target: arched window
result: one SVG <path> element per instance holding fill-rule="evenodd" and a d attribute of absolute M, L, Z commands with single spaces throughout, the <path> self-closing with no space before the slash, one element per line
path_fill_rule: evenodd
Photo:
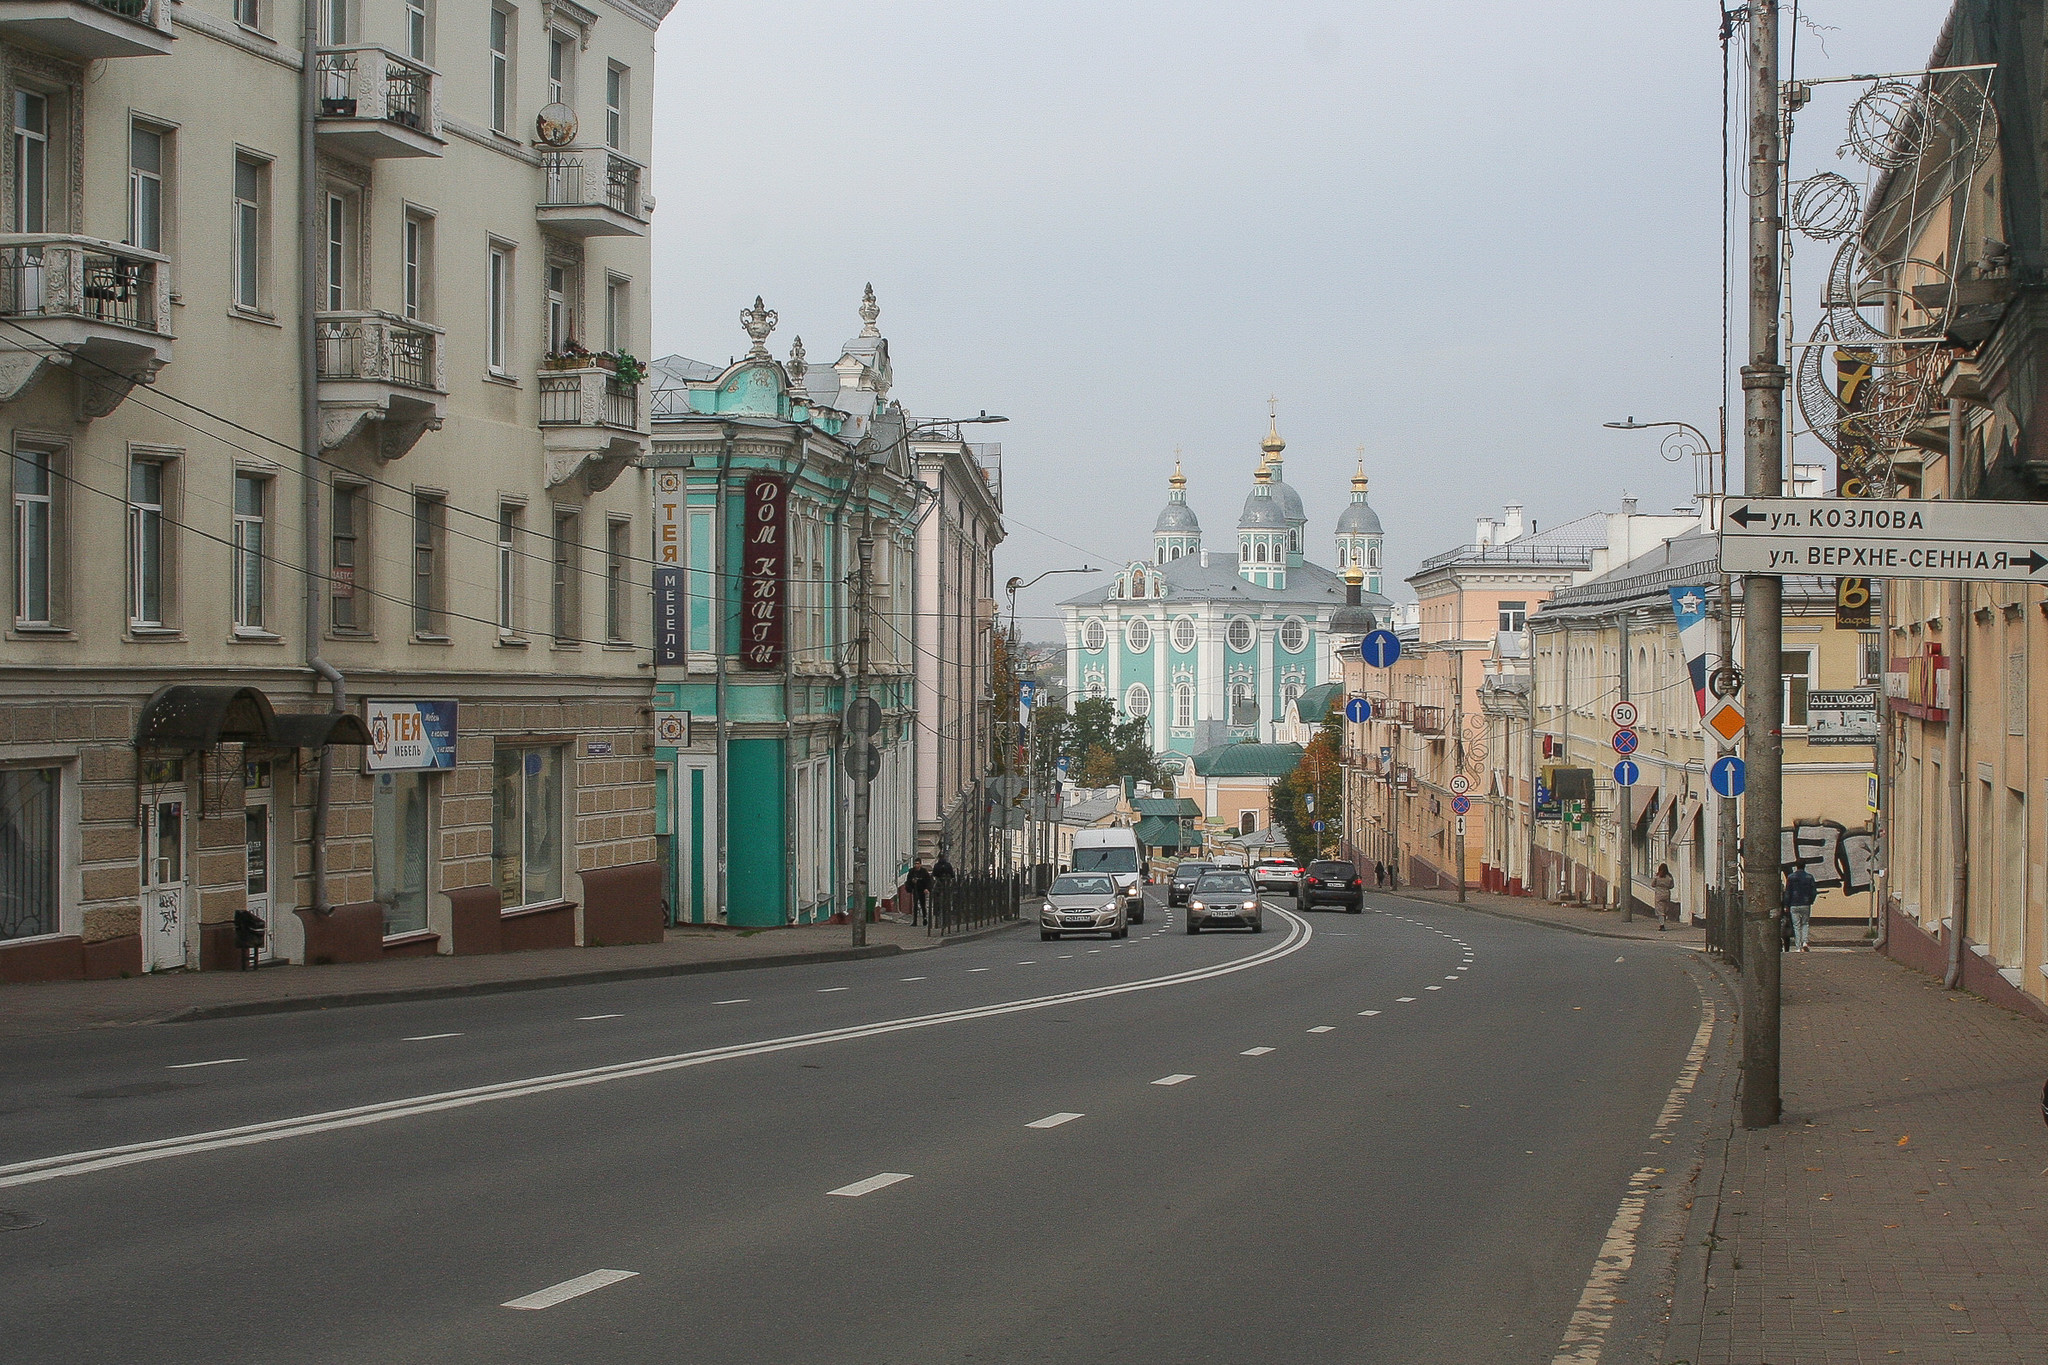
<path fill-rule="evenodd" d="M 1241 653 L 1248 652 L 1253 646 L 1253 627 L 1249 618 L 1240 615 L 1229 622 L 1226 634 L 1227 642 L 1231 650 Z"/>
<path fill-rule="evenodd" d="M 1152 642 L 1151 637 L 1152 632 L 1149 620 L 1142 617 L 1134 617 L 1126 624 L 1126 643 L 1132 653 L 1142 654 L 1148 651 Z"/>
<path fill-rule="evenodd" d="M 1163 546 L 1158 548 L 1155 554 L 1155 562 L 1161 564 L 1167 561 L 1167 550 Z"/>
<path fill-rule="evenodd" d="M 1089 699 L 1102 699 L 1105 694 L 1105 686 L 1101 678 L 1091 678 L 1087 684 L 1086 691 Z"/>
<path fill-rule="evenodd" d="M 1259 563 L 1268 563 L 1268 546 L 1262 538 L 1255 546 L 1255 560 Z"/>
<path fill-rule="evenodd" d="M 1235 727 L 1251 727 L 1257 724 L 1257 706 L 1251 685 L 1247 683 L 1238 683 L 1231 686 L 1231 725 Z"/>
<path fill-rule="evenodd" d="M 1143 683 L 1134 683 L 1127 690 L 1125 698 L 1125 709 L 1130 718 L 1143 719 L 1149 716 L 1151 698 L 1149 690 Z"/>
<path fill-rule="evenodd" d="M 1297 719 L 1294 708 L 1303 690 L 1301 684 L 1290 682 L 1283 687 L 1282 696 L 1282 715 L 1287 721 L 1292 722 Z"/>
<path fill-rule="evenodd" d="M 1174 620 L 1171 630 L 1172 647 L 1178 652 L 1187 652 L 1192 650 L 1196 642 L 1197 630 L 1195 620 L 1190 616 L 1183 615 Z"/>
<path fill-rule="evenodd" d="M 1301 618 L 1291 616 L 1282 625 L 1279 635 L 1280 643 L 1283 649 L 1290 653 L 1300 653 L 1307 643 L 1307 632 L 1305 624 Z"/>
<path fill-rule="evenodd" d="M 1380 567 L 1380 548 L 1378 542 L 1368 542 L 1367 553 L 1367 567 L 1376 568 Z"/>
<path fill-rule="evenodd" d="M 1100 618 L 1089 618 L 1082 626 L 1082 645 L 1085 651 L 1100 652 L 1106 645 L 1106 626 Z"/>
<path fill-rule="evenodd" d="M 1289 549 L 1293 552 L 1299 553 L 1302 548 L 1300 528 L 1295 528 L 1290 535 Z"/>
<path fill-rule="evenodd" d="M 1194 689 L 1191 683 L 1181 682 L 1175 685 L 1173 693 L 1173 725 L 1180 728 L 1187 728 L 1193 726 L 1194 704 Z"/>

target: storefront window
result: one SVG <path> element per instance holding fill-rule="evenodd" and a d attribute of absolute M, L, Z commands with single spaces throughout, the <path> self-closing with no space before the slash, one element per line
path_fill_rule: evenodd
<path fill-rule="evenodd" d="M 0 941 L 58 932 L 58 811 L 59 771 L 54 768 L 35 769 L 0 769 Z"/>
<path fill-rule="evenodd" d="M 429 779 L 425 773 L 400 771 L 376 773 L 373 780 L 373 823 L 374 845 L 373 896 L 383 908 L 386 936 L 415 932 L 427 928 L 429 845 Z"/>
<path fill-rule="evenodd" d="M 493 815 L 494 855 L 501 905 L 506 908 L 558 900 L 562 895 L 562 870 L 564 754 L 560 747 L 498 748 L 494 762 Z"/>

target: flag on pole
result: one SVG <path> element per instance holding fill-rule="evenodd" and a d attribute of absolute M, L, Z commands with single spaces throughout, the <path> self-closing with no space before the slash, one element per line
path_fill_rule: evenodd
<path fill-rule="evenodd" d="M 1707 679 L 1707 656 L 1709 633 L 1707 616 L 1708 590 L 1704 587 L 1674 587 L 1670 589 L 1682 653 L 1686 658 L 1699 711 L 1703 718 L 1708 711 Z"/>

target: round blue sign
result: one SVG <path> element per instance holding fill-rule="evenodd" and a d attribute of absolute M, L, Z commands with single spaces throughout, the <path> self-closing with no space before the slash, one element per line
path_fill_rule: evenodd
<path fill-rule="evenodd" d="M 1362 724 L 1370 720 L 1373 713 L 1369 701 L 1363 697 L 1352 697 L 1346 701 L 1345 712 L 1346 719 L 1352 723 Z"/>
<path fill-rule="evenodd" d="M 1376 630 L 1365 636 L 1360 645 L 1361 656 L 1368 665 L 1380 668 L 1390 667 L 1401 655 L 1401 646 L 1398 638 L 1391 630 Z"/>
<path fill-rule="evenodd" d="M 1623 787 L 1635 786 L 1640 777 L 1640 767 L 1634 760 L 1624 759 L 1615 765 L 1613 773 L 1616 784 Z"/>
<path fill-rule="evenodd" d="M 1741 758 L 1730 755 L 1716 760 L 1710 767 L 1710 784 L 1716 793 L 1728 799 L 1742 795 L 1746 785 L 1746 765 Z"/>
<path fill-rule="evenodd" d="M 1469 796 L 1459 795 L 1453 798 L 1452 807 L 1454 812 L 1459 815 L 1467 814 L 1471 808 L 1471 801 Z"/>
<path fill-rule="evenodd" d="M 1635 729 L 1621 728 L 1615 732 L 1612 741 L 1612 746 L 1615 752 L 1622 755 L 1632 754 L 1638 747 L 1639 737 Z"/>
<path fill-rule="evenodd" d="M 1320 833 L 1325 830 L 1325 822 L 1320 820 L 1312 822 L 1312 827 L 1315 832 Z"/>

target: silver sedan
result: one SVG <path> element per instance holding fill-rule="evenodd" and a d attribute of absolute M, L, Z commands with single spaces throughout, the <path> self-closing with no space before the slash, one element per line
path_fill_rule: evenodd
<path fill-rule="evenodd" d="M 1040 914 L 1041 940 L 1055 940 L 1069 933 L 1103 933 L 1112 938 L 1125 938 L 1129 933 L 1124 899 L 1111 876 L 1101 874 L 1070 873 L 1057 878 L 1048 890 Z"/>
<path fill-rule="evenodd" d="M 1194 886 L 1188 900 L 1186 933 L 1193 935 L 1204 929 L 1228 925 L 1247 927 L 1253 933 L 1261 932 L 1263 927 L 1263 904 L 1257 884 L 1248 876 L 1240 872 L 1204 876 Z"/>

